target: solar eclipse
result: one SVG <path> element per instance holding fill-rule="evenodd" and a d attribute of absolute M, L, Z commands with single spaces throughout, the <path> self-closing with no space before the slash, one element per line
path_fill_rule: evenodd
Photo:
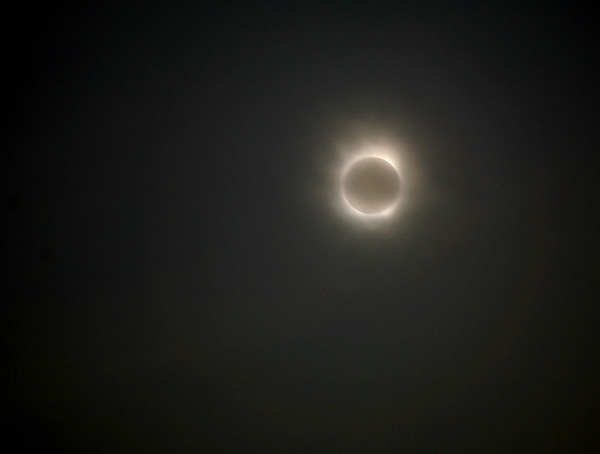
<path fill-rule="evenodd" d="M 399 168 L 397 153 L 387 147 L 367 146 L 346 161 L 342 167 L 338 181 L 339 187 L 339 196 L 345 212 L 352 216 L 366 220 L 368 219 L 387 218 L 396 212 L 404 189 L 402 175 Z"/>
<path fill-rule="evenodd" d="M 354 209 L 362 214 L 371 215 L 383 212 L 394 204 L 400 193 L 400 181 L 398 173 L 392 164 L 384 159 L 373 156 L 367 156 L 350 164 L 346 170 L 342 182 L 342 192 L 348 204 Z"/>

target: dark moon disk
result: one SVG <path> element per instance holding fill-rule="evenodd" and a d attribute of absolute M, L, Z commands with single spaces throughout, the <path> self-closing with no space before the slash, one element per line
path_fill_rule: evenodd
<path fill-rule="evenodd" d="M 342 191 L 348 202 L 353 208 L 362 213 L 367 214 L 376 214 L 390 207 L 398 197 L 400 192 L 400 179 L 397 171 L 391 164 L 382 158 L 374 157 L 366 157 L 355 162 L 350 166 L 345 175 L 342 182 Z"/>

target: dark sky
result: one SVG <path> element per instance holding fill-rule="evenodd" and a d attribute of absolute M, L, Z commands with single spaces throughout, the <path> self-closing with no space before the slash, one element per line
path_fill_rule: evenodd
<path fill-rule="evenodd" d="M 410 3 L 171 2 L 110 5 L 74 2 L 59 9 L 24 9 L 7 19 L 5 39 L 3 150 L 0 160 L 2 299 L 1 313 L 2 423 L 21 453 L 591 453 L 600 450 L 599 238 L 598 190 L 599 85 L 597 29 L 590 13 L 553 5 L 525 7 L 518 2 Z M 336 176 L 343 161 L 340 152 L 368 140 L 382 140 L 397 145 L 410 188 L 396 217 L 373 225 L 347 216 L 336 203 Z"/>

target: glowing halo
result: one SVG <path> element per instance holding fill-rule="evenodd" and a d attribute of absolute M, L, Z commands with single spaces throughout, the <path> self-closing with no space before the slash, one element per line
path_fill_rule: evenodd
<path fill-rule="evenodd" d="M 392 217 L 398 210 L 404 191 L 402 187 L 403 178 L 402 171 L 397 154 L 387 147 L 376 147 L 372 146 L 363 148 L 360 152 L 354 154 L 346 159 L 342 166 L 339 176 L 339 195 L 345 212 L 350 215 L 364 219 L 383 219 Z M 344 184 L 347 174 L 351 168 L 360 161 L 369 158 L 377 158 L 382 160 L 389 164 L 396 171 L 400 186 L 398 194 L 393 202 L 383 210 L 372 213 L 365 213 L 360 211 L 353 206 L 348 199 L 345 193 Z"/>
<path fill-rule="evenodd" d="M 381 158 L 369 156 L 361 159 L 348 167 L 342 179 L 342 192 L 345 199 L 354 209 L 362 213 L 371 215 L 381 213 L 394 204 L 400 193 L 400 179 L 396 168 L 387 161 Z"/>

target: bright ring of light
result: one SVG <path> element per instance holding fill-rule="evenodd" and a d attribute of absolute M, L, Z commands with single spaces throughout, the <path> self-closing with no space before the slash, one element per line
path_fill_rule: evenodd
<path fill-rule="evenodd" d="M 340 194 L 345 211 L 358 217 L 367 218 L 382 218 L 389 217 L 396 212 L 401 198 L 401 174 L 394 155 L 384 150 L 376 150 L 372 149 L 349 160 L 343 167 L 340 177 Z M 368 160 L 363 166 L 372 167 L 362 172 L 372 172 L 359 182 L 359 190 L 367 193 L 375 191 L 375 198 L 365 203 L 371 203 L 370 207 L 373 211 L 358 209 L 355 196 L 351 203 L 352 196 L 347 192 L 347 182 L 351 170 L 356 174 L 355 165 Z M 372 206 L 374 201 L 377 206 Z M 372 162 L 369 158 L 375 158 Z M 390 174 L 392 168 L 394 172 Z"/>

